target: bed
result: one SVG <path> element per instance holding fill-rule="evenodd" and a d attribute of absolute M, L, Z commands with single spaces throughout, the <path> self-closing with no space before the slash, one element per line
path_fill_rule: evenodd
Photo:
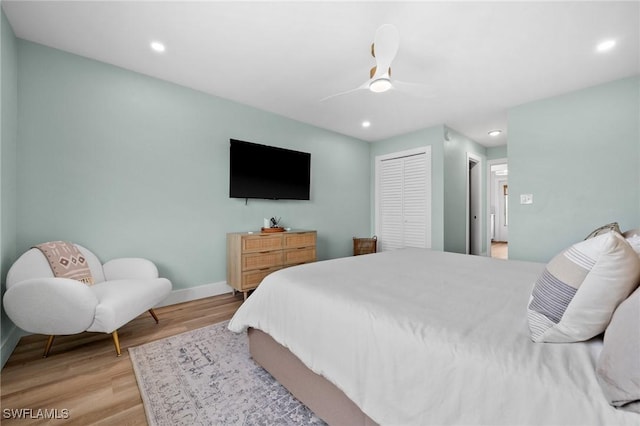
<path fill-rule="evenodd" d="M 603 341 L 600 337 L 577 343 L 535 343 L 531 341 L 527 320 L 527 308 L 533 284 L 545 268 L 545 264 L 456 254 L 422 249 L 403 249 L 393 251 L 326 261 L 281 270 L 268 276 L 235 314 L 228 327 L 235 332 L 249 331 L 252 357 L 329 424 L 438 425 L 448 424 L 571 425 L 640 424 L 640 415 L 612 407 L 604 396 L 595 374 L 595 365 Z"/>

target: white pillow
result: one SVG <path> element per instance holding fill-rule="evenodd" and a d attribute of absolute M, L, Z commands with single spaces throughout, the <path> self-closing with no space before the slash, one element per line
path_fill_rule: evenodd
<path fill-rule="evenodd" d="M 626 240 L 638 255 L 640 255 L 640 235 L 635 235 L 633 236 L 626 239 Z"/>
<path fill-rule="evenodd" d="M 604 345 L 596 365 L 597 377 L 605 395 L 611 405 L 640 413 L 640 287 L 617 308 L 612 317 L 611 321 L 604 334 Z"/>
<path fill-rule="evenodd" d="M 536 282 L 532 294 L 528 308 L 528 316 L 531 339 L 535 342 L 571 342 L 587 340 L 603 332 L 608 324 L 615 309 L 637 287 L 640 280 L 640 258 L 622 236 L 616 232 L 609 232 L 575 244 L 552 259 Z"/>
<path fill-rule="evenodd" d="M 640 228 L 635 228 L 637 229 L 631 229 L 626 231 L 622 234 L 625 238 L 629 238 L 633 236 L 640 236 Z"/>
<path fill-rule="evenodd" d="M 627 231 L 622 234 L 626 239 L 627 241 L 640 257 L 640 229 L 632 229 Z"/>

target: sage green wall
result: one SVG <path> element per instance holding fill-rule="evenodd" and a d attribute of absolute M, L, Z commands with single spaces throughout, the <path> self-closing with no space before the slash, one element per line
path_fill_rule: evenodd
<path fill-rule="evenodd" d="M 284 226 L 318 230 L 318 259 L 351 255 L 353 236 L 370 232 L 370 175 L 369 144 L 256 109 L 112 66 L 28 42 L 19 39 L 18 48 L 19 65 L 18 238 L 20 252 L 37 242 L 59 239 L 72 240 L 90 248 L 103 260 L 123 256 L 145 256 L 157 264 L 162 275 L 171 278 L 175 290 L 226 280 L 226 232 L 258 230 L 264 217 L 280 216 Z M 229 138 L 234 138 L 310 152 L 312 156 L 312 178 L 311 201 L 273 201 L 229 199 L 228 194 Z"/>
<path fill-rule="evenodd" d="M 481 158 L 481 186 L 482 190 L 481 203 L 482 250 L 486 253 L 486 183 L 486 148 L 474 141 L 452 129 L 447 128 L 448 139 L 444 143 L 444 232 L 444 250 L 449 252 L 466 253 L 467 241 L 466 233 L 468 220 L 467 213 L 467 153 L 471 153 Z"/>
<path fill-rule="evenodd" d="M 486 148 L 486 152 L 487 160 L 492 160 L 506 158 L 508 157 L 507 145 L 501 145 L 503 146 L 499 146 Z"/>
<path fill-rule="evenodd" d="M 386 154 L 427 146 L 431 146 L 432 166 L 432 233 L 431 237 L 433 249 L 443 250 L 444 244 L 444 207 L 443 203 L 444 195 L 444 173 L 443 150 L 444 126 L 436 126 L 395 137 L 371 143 L 371 208 L 371 233 L 375 232 L 375 157 Z"/>
<path fill-rule="evenodd" d="M 1 55 L 0 86 L 0 129 L 0 266 L 1 296 L 3 296 L 6 288 L 5 283 L 6 274 L 16 255 L 16 229 L 17 225 L 16 208 L 17 193 L 16 184 L 17 120 L 18 96 L 17 89 L 18 81 L 16 39 L 3 11 L 0 20 L 0 51 Z M 1 329 L 1 366 L 5 363 L 18 340 L 17 329 L 6 316 L 0 303 Z"/>
<path fill-rule="evenodd" d="M 562 249 L 582 239 L 595 227 L 617 220 L 623 230 L 640 226 L 640 77 L 636 76 L 513 108 L 508 113 L 509 139 L 509 189 L 514 202 L 510 204 L 509 257 L 513 259 L 547 261 Z M 533 194 L 533 205 L 519 205 L 519 194 Z"/>

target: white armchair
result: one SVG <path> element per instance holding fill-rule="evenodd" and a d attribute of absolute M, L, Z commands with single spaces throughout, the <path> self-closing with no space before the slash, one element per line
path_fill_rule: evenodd
<path fill-rule="evenodd" d="M 149 260 L 138 258 L 125 258 L 112 260 L 102 265 L 98 258 L 89 250 L 76 244 L 81 253 L 85 256 L 94 281 L 92 286 L 73 279 L 55 277 L 44 254 L 38 249 L 33 248 L 24 253 L 9 269 L 6 282 L 7 289 L 3 301 L 6 314 L 19 328 L 31 333 L 50 335 L 44 353 L 44 358 L 48 355 L 55 336 L 80 333 L 85 331 L 111 333 L 118 357 L 121 353 L 117 329 L 148 310 L 157 323 L 158 319 L 152 308 L 168 296 L 172 287 L 171 282 L 165 278 L 159 278 L 156 266 Z"/>

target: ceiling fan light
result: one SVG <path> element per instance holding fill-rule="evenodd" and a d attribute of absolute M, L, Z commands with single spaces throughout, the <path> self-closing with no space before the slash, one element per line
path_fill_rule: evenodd
<path fill-rule="evenodd" d="M 391 83 L 389 79 L 385 77 L 381 77 L 370 82 L 369 87 L 370 91 L 374 92 L 375 93 L 380 93 L 384 92 L 388 90 L 392 87 Z"/>

